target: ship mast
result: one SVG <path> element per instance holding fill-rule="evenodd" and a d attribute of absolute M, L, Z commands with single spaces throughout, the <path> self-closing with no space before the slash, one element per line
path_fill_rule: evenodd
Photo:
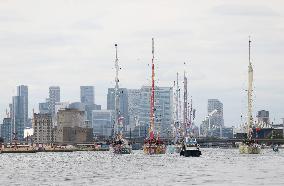
<path fill-rule="evenodd" d="M 192 102 L 192 97 L 190 100 L 189 116 L 189 121 L 188 126 L 189 124 L 188 128 L 191 129 L 192 129 L 192 117 L 193 113 Z"/>
<path fill-rule="evenodd" d="M 151 83 L 152 83 L 151 87 L 151 91 L 150 106 L 150 125 L 149 129 L 150 139 L 151 141 L 154 137 L 154 110 L 155 108 L 154 104 L 155 88 L 155 74 L 154 57 L 154 38 L 152 38 L 152 65 L 151 69 L 152 67 Z"/>
<path fill-rule="evenodd" d="M 179 80 L 179 76 L 178 78 L 179 75 L 177 71 L 176 87 L 175 103 L 176 105 L 175 104 L 176 109 L 175 107 L 176 111 L 175 112 L 176 122 L 180 121 L 179 120 L 179 82 L 178 84 Z"/>
<path fill-rule="evenodd" d="M 186 73 L 184 70 L 184 101 L 183 105 L 184 103 L 183 107 L 184 105 L 183 116 L 184 132 L 185 137 L 187 135 L 187 131 L 188 115 L 188 107 L 187 92 L 187 80 Z"/>
<path fill-rule="evenodd" d="M 180 100 L 179 99 L 180 94 L 179 85 L 179 75 L 177 71 L 176 83 L 174 83 L 175 88 L 176 86 L 175 94 L 175 98 L 174 96 L 175 102 L 175 113 L 174 130 L 174 137 L 177 139 L 179 135 L 180 129 L 180 121 L 179 114 L 180 116 L 179 109 L 180 109 L 179 106 L 180 106 L 179 103 Z"/>
<path fill-rule="evenodd" d="M 248 75 L 248 110 L 247 127 L 247 134 L 249 141 L 252 137 L 251 130 L 253 124 L 252 109 L 252 97 L 253 75 L 253 68 L 252 66 L 250 53 L 251 47 L 251 41 L 249 37 L 249 58 Z"/>
<path fill-rule="evenodd" d="M 117 44 L 115 44 L 116 55 L 115 64 L 115 69 L 116 73 L 115 78 L 115 87 L 114 91 L 115 95 L 115 126 L 116 134 L 120 134 L 121 136 L 122 132 L 122 128 L 120 120 L 119 102 L 119 80 L 118 76 L 119 68 L 118 59 Z"/>

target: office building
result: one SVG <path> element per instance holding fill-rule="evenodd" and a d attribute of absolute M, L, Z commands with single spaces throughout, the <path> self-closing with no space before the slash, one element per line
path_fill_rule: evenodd
<path fill-rule="evenodd" d="M 49 110 L 51 111 L 49 111 L 52 115 L 53 117 L 55 114 L 55 104 L 58 102 L 60 102 L 60 87 L 58 86 L 52 86 L 50 87 L 49 88 Z"/>
<path fill-rule="evenodd" d="M 120 88 L 118 89 L 119 101 L 119 109 L 120 115 L 124 118 L 123 122 L 124 130 L 125 130 L 129 127 L 127 127 L 129 124 L 128 104 L 128 90 L 125 88 Z M 115 89 L 113 88 L 108 88 L 107 101 L 107 110 L 115 110 Z"/>
<path fill-rule="evenodd" d="M 217 99 L 208 99 L 208 116 L 212 111 L 216 110 L 218 111 L 211 116 L 210 117 L 210 124 L 211 128 L 215 128 L 224 127 L 223 110 L 223 103 L 222 103 Z"/>
<path fill-rule="evenodd" d="M 108 138 L 112 136 L 113 129 L 114 123 L 114 111 L 112 110 L 94 110 L 92 116 L 93 114 L 93 133 L 95 137 L 100 138 Z"/>
<path fill-rule="evenodd" d="M 155 90 L 155 111 L 154 115 L 155 125 L 155 132 L 159 132 L 161 137 L 162 136 L 168 136 L 168 133 L 171 132 L 171 125 L 173 122 L 173 91 L 171 87 L 156 87 Z M 143 86 L 141 89 L 141 97 L 139 105 L 139 123 L 141 126 L 145 126 L 149 127 L 150 119 L 150 107 L 151 87 L 149 86 Z"/>
<path fill-rule="evenodd" d="M 33 142 L 37 144 L 48 144 L 53 143 L 53 129 L 52 118 L 51 114 L 47 113 L 44 114 L 40 113 L 38 114 L 34 113 L 33 120 Z"/>
<path fill-rule="evenodd" d="M 141 90 L 139 89 L 128 89 L 128 105 L 129 123 L 129 127 L 133 130 L 138 124 L 139 126 L 139 106 L 141 99 Z M 128 130 L 129 132 L 129 129 Z"/>
<path fill-rule="evenodd" d="M 91 105 L 95 103 L 94 94 L 94 87 L 92 86 L 80 86 L 80 93 L 81 103 L 83 103 L 87 105 Z"/>
<path fill-rule="evenodd" d="M 269 111 L 263 110 L 259 111 L 258 111 L 257 117 L 258 119 L 258 123 L 264 127 L 268 127 L 269 123 L 270 125 L 269 115 Z"/>
<path fill-rule="evenodd" d="M 3 124 L 1 124 L 1 136 L 4 140 L 4 143 L 8 143 L 12 142 L 12 135 L 11 131 L 12 127 L 11 129 L 12 123 L 12 119 L 10 118 L 4 118 L 3 120 Z"/>
<path fill-rule="evenodd" d="M 89 121 L 92 126 L 93 119 L 92 121 L 92 114 L 94 110 L 101 110 L 101 105 L 91 104 L 87 104 L 89 105 L 85 105 L 86 119 L 87 120 Z"/>
<path fill-rule="evenodd" d="M 47 97 L 46 102 L 39 103 L 39 113 L 44 114 L 50 113 L 49 106 L 49 100 Z"/>
<path fill-rule="evenodd" d="M 81 111 L 85 111 L 85 104 L 80 102 L 72 102 L 74 103 L 70 103 L 68 107 L 70 109 L 76 109 Z"/>
<path fill-rule="evenodd" d="M 83 103 L 85 105 L 86 119 L 90 124 L 91 126 L 92 124 L 92 114 L 93 110 L 101 110 L 101 105 L 96 105 L 95 102 L 95 95 L 94 86 L 80 86 L 80 97 L 81 103 Z"/>
<path fill-rule="evenodd" d="M 25 122 L 25 97 L 23 96 L 13 96 L 12 109 L 12 133 L 14 134 L 12 138 L 14 139 L 14 138 L 21 141 L 22 140 L 24 139 L 24 134 Z"/>
<path fill-rule="evenodd" d="M 76 109 L 66 109 L 62 110 L 59 110 L 57 114 L 57 124 L 55 137 L 55 141 L 60 144 L 76 144 L 81 143 L 92 142 L 93 140 L 93 130 L 92 128 L 88 128 L 88 123 L 85 122 L 85 113 L 84 111 L 80 111 Z"/>
<path fill-rule="evenodd" d="M 28 86 L 24 85 L 19 85 L 21 86 L 17 86 L 17 96 L 19 96 L 23 97 L 23 105 L 24 103 L 23 111 L 22 111 L 24 115 L 24 126 L 27 127 L 28 127 Z"/>

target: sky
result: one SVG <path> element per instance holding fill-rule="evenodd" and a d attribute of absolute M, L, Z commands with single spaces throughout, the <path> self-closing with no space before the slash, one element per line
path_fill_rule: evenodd
<path fill-rule="evenodd" d="M 120 86 L 128 88 L 139 88 L 143 85 L 150 85 L 151 37 L 155 37 L 156 74 L 158 86 L 172 86 L 178 71 L 181 75 L 186 70 L 189 79 L 188 90 L 197 111 L 196 116 L 196 122 L 200 123 L 207 114 L 207 100 L 211 98 L 219 99 L 224 105 L 224 114 L 225 126 L 238 126 L 241 122 L 241 115 L 245 115 L 247 107 L 246 98 L 248 58 L 248 36 L 252 37 L 252 47 L 251 51 L 254 70 L 254 113 L 260 109 L 270 110 L 271 120 L 279 123 L 284 115 L 283 109 L 284 105 L 284 77 L 283 73 L 284 65 L 284 0 L 241 0 L 237 1 L 229 0 L 140 0 L 106 0 L 102 1 L 96 0 L 51 0 L 47 1 L 39 0 L 0 0 L 0 111 L 0 118 L 5 117 L 5 111 L 16 92 L 16 86 L 22 84 L 29 86 L 29 101 L 30 117 L 33 108 L 37 111 L 39 102 L 43 102 L 48 96 L 48 86 L 57 85 L 61 87 L 61 100 L 71 102 L 80 101 L 80 85 L 95 85 L 95 102 L 106 108 L 106 100 L 107 88 L 114 86 L 114 69 L 115 51 L 114 44 L 117 43 L 120 67 Z"/>

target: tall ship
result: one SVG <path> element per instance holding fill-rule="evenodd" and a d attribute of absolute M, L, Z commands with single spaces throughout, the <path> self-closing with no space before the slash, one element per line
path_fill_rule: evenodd
<path fill-rule="evenodd" d="M 143 149 L 144 153 L 147 154 L 151 155 L 152 154 L 165 154 L 166 150 L 166 147 L 164 143 L 160 140 L 159 133 L 155 134 L 157 135 L 155 136 L 154 128 L 155 122 L 155 75 L 154 54 L 154 38 L 152 38 L 152 63 L 151 67 L 152 71 L 151 80 L 151 88 L 150 107 L 150 122 L 148 131 L 149 135 L 145 140 L 144 142 Z"/>
<path fill-rule="evenodd" d="M 192 100 L 191 98 L 190 108 L 188 105 L 188 100 L 187 83 L 187 79 L 185 71 L 184 73 L 184 100 L 183 107 L 184 105 L 183 112 L 183 135 L 183 139 L 181 143 L 181 147 L 180 154 L 182 156 L 188 157 L 192 156 L 193 157 L 199 157 L 201 154 L 200 148 L 199 144 L 198 144 L 193 132 L 193 122 L 195 115 L 193 112 L 192 104 Z"/>
<path fill-rule="evenodd" d="M 179 74 L 177 71 L 177 78 L 175 82 L 174 80 L 174 85 L 173 87 L 175 88 L 174 95 L 174 120 L 172 126 L 172 140 L 170 144 L 168 145 L 167 146 L 167 153 L 169 154 L 180 153 L 181 147 L 182 136 L 181 132 L 181 112 L 180 114 L 181 108 L 180 90 L 179 83 Z"/>
<path fill-rule="evenodd" d="M 112 143 L 110 148 L 113 153 L 118 154 L 130 154 L 132 151 L 132 147 L 129 143 L 123 136 L 123 119 L 124 119 L 120 112 L 120 105 L 119 107 L 120 100 L 119 102 L 120 97 L 119 86 L 119 81 L 118 74 L 120 67 L 119 69 L 118 59 L 117 44 L 115 44 L 116 55 L 115 62 L 115 69 L 116 73 L 115 80 L 115 87 L 114 91 L 115 97 L 115 114 L 113 130 L 113 138 Z"/>
<path fill-rule="evenodd" d="M 248 76 L 248 86 L 247 95 L 248 107 L 247 114 L 246 133 L 246 137 L 240 145 L 239 148 L 239 152 L 242 154 L 259 154 L 260 152 L 260 147 L 253 138 L 252 136 L 253 132 L 253 124 L 252 107 L 252 96 L 253 88 L 252 90 L 253 82 L 253 69 L 251 61 L 251 41 L 249 37 L 249 57 Z"/>

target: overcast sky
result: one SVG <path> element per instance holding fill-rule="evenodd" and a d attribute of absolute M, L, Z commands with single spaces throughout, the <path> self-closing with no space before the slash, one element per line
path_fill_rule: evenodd
<path fill-rule="evenodd" d="M 38 110 L 38 102 L 43 102 L 48 95 L 48 87 L 52 85 L 60 85 L 62 101 L 79 101 L 80 85 L 95 85 L 95 102 L 105 108 L 107 88 L 114 86 L 114 44 L 118 43 L 120 64 L 122 68 L 120 75 L 121 87 L 132 88 L 139 88 L 143 85 L 150 85 L 149 63 L 151 63 L 151 38 L 155 37 L 158 86 L 172 86 L 176 76 L 176 71 L 182 73 L 185 68 L 189 76 L 189 92 L 193 99 L 194 106 L 197 110 L 197 121 L 201 122 L 207 113 L 207 99 L 216 98 L 224 103 L 224 117 L 226 126 L 238 125 L 240 121 L 240 114 L 247 112 L 246 95 L 248 56 L 248 35 L 252 36 L 252 57 L 255 78 L 254 87 L 254 111 L 261 109 L 266 109 L 270 111 L 271 119 L 280 122 L 280 118 L 284 116 L 284 76 L 283 72 L 284 66 L 284 0 L 199 0 L 154 0 L 127 0 L 81 1 L 77 0 L 31 1 L 0 0 L 0 77 L 1 81 L 0 102 L 0 114 L 1 118 L 5 116 L 5 110 L 15 94 L 17 85 L 24 84 L 29 86 L 30 116 L 33 109 Z"/>

